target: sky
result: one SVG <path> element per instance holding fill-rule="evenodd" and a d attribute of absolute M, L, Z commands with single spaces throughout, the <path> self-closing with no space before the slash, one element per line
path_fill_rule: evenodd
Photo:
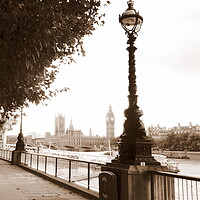
<path fill-rule="evenodd" d="M 136 58 L 136 66 L 138 105 L 144 114 L 141 118 L 146 128 L 151 125 L 155 126 L 168 127 L 177 126 L 179 122 L 181 125 L 186 126 L 191 122 L 193 125 L 200 124 L 200 24 L 200 4 L 199 0 L 170 0 L 166 1 L 160 0 L 135 0 L 134 7 L 143 17 L 144 21 L 135 43 L 137 50 L 135 54 Z M 54 86 L 58 88 L 67 87 L 71 89 L 67 92 L 59 95 L 48 103 L 48 106 L 31 106 L 27 109 L 25 109 L 26 115 L 23 119 L 23 131 L 24 135 L 30 132 L 36 132 L 42 135 L 46 132 L 54 133 L 54 119 L 57 112 L 65 115 L 66 121 L 66 130 L 72 119 L 75 130 L 81 130 L 85 135 L 89 135 L 90 127 L 93 135 L 106 136 L 106 115 L 111 104 L 115 118 L 115 135 L 118 136 L 122 134 L 124 119 L 124 111 L 128 106 L 128 66 L 127 37 L 119 22 L 119 14 L 122 14 L 127 8 L 127 0 L 113 0 L 108 7 L 103 8 L 106 14 L 104 26 L 100 27 L 90 36 L 84 37 L 84 44 L 86 53 L 86 57 L 77 57 L 76 62 L 69 65 L 63 65 L 58 76 Z M 10 133 L 8 134 L 18 134 L 19 130 L 19 122 Z"/>

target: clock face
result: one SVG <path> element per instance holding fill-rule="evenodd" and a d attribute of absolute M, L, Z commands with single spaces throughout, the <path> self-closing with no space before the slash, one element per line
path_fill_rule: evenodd
<path fill-rule="evenodd" d="M 107 117 L 107 121 L 114 121 L 114 117 L 110 116 L 111 117 Z"/>

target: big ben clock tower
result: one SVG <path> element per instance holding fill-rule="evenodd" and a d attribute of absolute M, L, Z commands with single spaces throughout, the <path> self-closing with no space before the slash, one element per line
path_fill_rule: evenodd
<path fill-rule="evenodd" d="M 110 104 L 108 112 L 106 116 L 106 137 L 109 138 L 114 138 L 114 122 L 115 124 L 114 114 L 113 114 L 111 105 Z"/>

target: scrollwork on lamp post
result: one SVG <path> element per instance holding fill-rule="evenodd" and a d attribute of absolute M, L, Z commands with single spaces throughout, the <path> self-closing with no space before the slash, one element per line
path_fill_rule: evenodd
<path fill-rule="evenodd" d="M 127 44 L 129 45 L 127 49 L 129 53 L 129 77 L 128 75 L 129 83 L 129 88 L 128 86 L 129 93 L 128 98 L 129 102 L 129 106 L 124 112 L 125 117 L 124 128 L 123 132 L 118 143 L 119 147 L 119 153 L 118 157 L 111 162 L 116 162 L 126 164 L 141 164 L 141 162 L 145 162 L 145 164 L 155 164 L 153 165 L 159 164 L 153 157 L 151 154 L 151 150 L 152 142 L 147 138 L 145 129 L 143 124 L 140 118 L 142 116 L 142 112 L 139 108 L 137 104 L 137 97 L 138 99 L 137 92 L 136 78 L 135 59 L 135 52 L 137 48 L 134 45 L 135 39 L 136 41 L 137 34 L 141 27 L 143 22 L 143 19 L 135 9 L 134 9 L 132 0 L 128 1 L 128 9 L 119 17 L 119 21 L 128 37 L 128 41 Z"/>

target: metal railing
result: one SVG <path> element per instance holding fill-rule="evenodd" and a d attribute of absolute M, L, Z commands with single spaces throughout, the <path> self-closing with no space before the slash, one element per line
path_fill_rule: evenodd
<path fill-rule="evenodd" d="M 4 149 L 0 149 L 0 157 L 6 160 L 11 161 L 12 159 L 12 150 Z"/>
<path fill-rule="evenodd" d="M 72 182 L 88 188 L 86 189 L 92 189 L 98 191 L 99 189 L 98 178 L 99 174 L 101 171 L 101 163 L 84 161 L 80 160 L 66 158 L 55 156 L 46 155 L 33 153 L 23 152 L 25 153 L 21 153 L 21 162 L 29 167 L 46 173 L 63 179 L 69 182 Z"/>
<path fill-rule="evenodd" d="M 163 172 L 150 172 L 151 176 L 151 199 L 154 200 L 200 200 L 200 178 L 193 177 Z"/>
<path fill-rule="evenodd" d="M 99 181 L 98 177 L 101 171 L 101 166 L 105 164 L 94 162 L 90 162 L 86 161 L 47 155 L 39 154 L 35 153 L 23 152 L 21 155 L 21 162 L 29 167 L 43 172 L 63 179 L 69 182 L 72 182 L 83 186 L 87 188 L 92 190 L 99 191 Z M 200 200 L 200 178 L 194 177 L 175 174 L 174 173 L 162 172 L 150 171 L 148 173 L 150 177 L 150 188 L 151 200 Z M 0 149 L 0 157 L 9 161 L 11 161 L 12 157 L 12 151 L 8 150 Z"/>
<path fill-rule="evenodd" d="M 99 185 L 98 178 L 99 174 L 101 171 L 101 166 L 104 164 L 97 162 L 91 162 L 80 160 L 55 156 L 26 152 L 22 152 L 21 155 L 21 163 L 24 164 L 29 167 L 43 172 L 63 179 L 69 182 L 72 182 L 76 184 L 82 185 L 82 186 L 92 190 L 99 191 Z M 12 150 L 4 149 L 0 149 L 0 157 L 11 162 L 12 158 Z"/>

